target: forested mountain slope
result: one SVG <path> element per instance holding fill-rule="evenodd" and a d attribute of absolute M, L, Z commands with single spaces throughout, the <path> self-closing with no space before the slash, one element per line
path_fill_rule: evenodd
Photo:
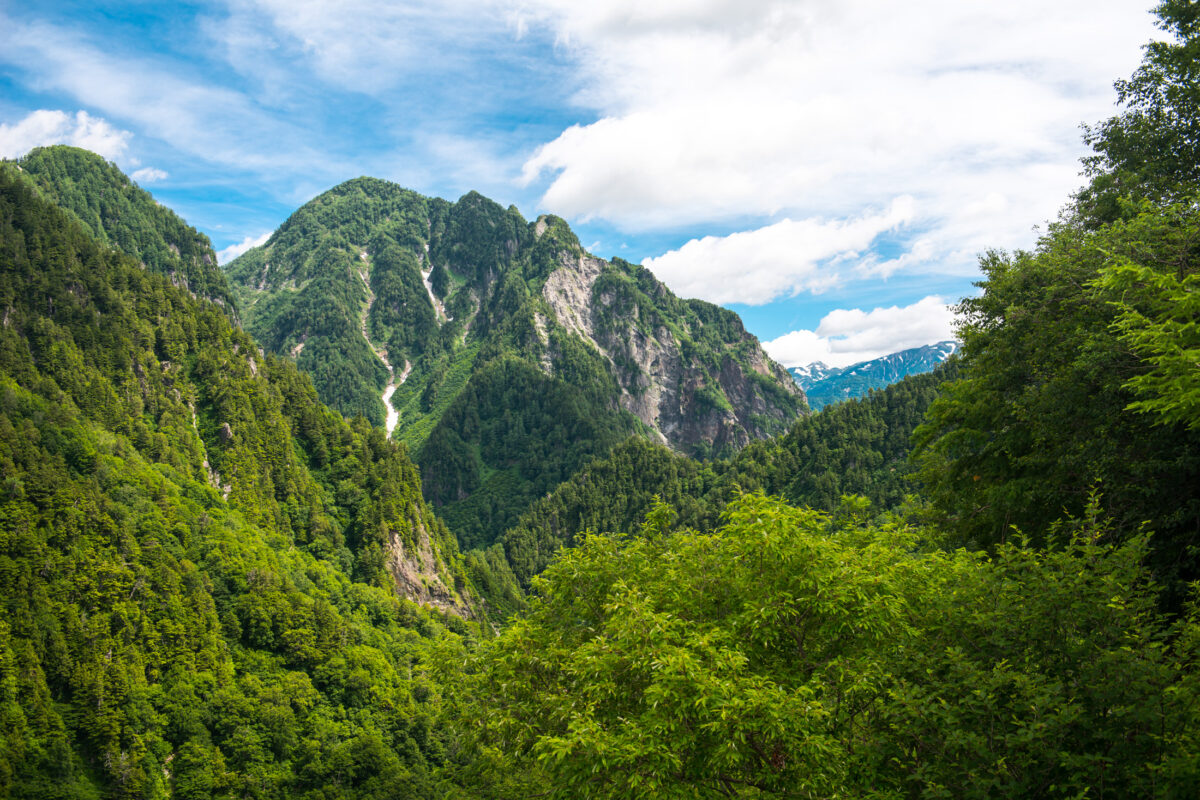
<path fill-rule="evenodd" d="M 157 203 L 149 193 L 141 189 L 117 167 L 94 153 L 75 147 L 57 145 L 37 148 L 15 162 L 0 162 L 0 168 L 27 178 L 45 199 L 65 210 L 85 227 L 95 238 L 135 258 L 151 271 L 169 276 L 175 285 L 185 287 L 195 295 L 214 301 L 233 313 L 233 299 L 208 237 L 188 225 L 173 212 Z"/>
<path fill-rule="evenodd" d="M 795 505 L 831 511 L 841 507 L 843 495 L 863 495 L 877 510 L 896 510 L 918 488 L 907 460 L 911 447 L 910 439 L 943 382 L 957 375 L 953 361 L 930 373 L 912 376 L 859 400 L 844 402 L 797 421 L 787 434 L 750 445 L 730 459 L 701 462 L 673 453 L 665 447 L 634 438 L 623 443 L 605 458 L 595 460 L 544 498 L 537 500 L 499 540 L 518 580 L 525 585 L 552 561 L 560 547 L 571 547 L 583 532 L 633 531 L 653 506 L 656 497 L 674 512 L 674 526 L 712 529 L 724 508 L 742 492 L 765 491 Z"/>
<path fill-rule="evenodd" d="M 473 192 L 454 203 L 424 197 L 385 181 L 362 178 L 343 183 L 300 208 L 265 244 L 227 265 L 249 328 L 272 352 L 288 355 L 313 376 L 320 396 L 347 414 L 361 413 L 378 426 L 388 419 L 381 395 L 391 389 L 398 436 L 417 451 L 427 497 L 434 502 L 464 545 L 488 544 L 532 501 L 633 433 L 697 456 L 730 453 L 752 440 L 784 431 L 804 408 L 803 396 L 780 367 L 768 359 L 734 314 L 703 302 L 678 300 L 646 270 L 621 261 L 605 262 L 586 253 L 562 219 L 543 217 L 533 222 Z"/>
<path fill-rule="evenodd" d="M 6 170 L 0 174 L 0 699 L 0 795 L 16 797 L 178 796 L 343 797 L 434 796 L 429 777 L 443 750 L 433 719 L 438 694 L 424 666 L 468 629 L 458 617 L 433 613 L 406 598 L 458 614 L 474 614 L 455 540 L 423 503 L 414 465 L 378 428 L 348 423 L 319 403 L 310 382 L 288 361 L 265 355 L 221 310 L 108 247 Z"/>

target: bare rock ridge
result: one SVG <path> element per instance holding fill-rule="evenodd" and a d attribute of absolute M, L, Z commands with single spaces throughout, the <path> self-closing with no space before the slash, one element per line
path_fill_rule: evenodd
<path fill-rule="evenodd" d="M 783 368 L 769 359 L 757 341 L 747 335 L 741 359 L 724 356 L 715 375 L 710 377 L 683 355 L 681 342 L 665 323 L 649 328 L 635 324 L 641 313 L 635 304 L 618 323 L 605 325 L 601 319 L 617 302 L 618 288 L 596 288 L 597 281 L 609 264 L 592 256 L 562 253 L 561 266 L 550 275 L 541 291 L 559 323 L 597 348 L 613 366 L 621 388 L 620 404 L 657 434 L 660 441 L 685 451 L 697 444 L 740 447 L 765 435 L 755 418 L 770 417 L 776 409 L 750 384 L 749 372 L 776 383 L 789 395 L 792 382 Z M 697 402 L 697 394 L 710 385 L 711 380 L 728 401 L 728 408 Z M 789 418 L 784 413 L 774 417 L 782 423 Z"/>

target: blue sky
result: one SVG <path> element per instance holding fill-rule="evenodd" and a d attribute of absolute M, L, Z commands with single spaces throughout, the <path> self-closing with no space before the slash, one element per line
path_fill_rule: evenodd
<path fill-rule="evenodd" d="M 452 200 L 473 188 L 532 217 L 547 212 L 562 215 L 594 254 L 645 263 L 677 293 L 733 307 L 781 362 L 845 364 L 949 336 L 953 318 L 946 305 L 973 291 L 978 255 L 986 249 L 1028 247 L 1079 184 L 1080 124 L 1113 114 L 1112 81 L 1132 72 L 1154 31 L 1149 2 L 1078 0 L 989 2 L 829 0 L 445 0 L 438 2 L 251 0 L 247 2 L 0 2 L 0 156 L 15 158 L 35 145 L 66 141 L 101 152 L 211 238 L 227 257 L 270 232 L 300 204 L 344 179 L 367 174 Z"/>

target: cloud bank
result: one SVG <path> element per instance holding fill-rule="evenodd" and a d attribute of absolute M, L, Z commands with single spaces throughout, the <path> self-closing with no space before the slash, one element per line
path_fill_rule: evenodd
<path fill-rule="evenodd" d="M 724 278 L 736 281 L 746 267 L 731 246 L 781 238 L 780 218 L 797 237 L 810 230 L 815 242 L 776 253 L 778 278 L 764 282 L 757 276 L 750 294 L 761 297 L 818 289 L 838 277 L 826 270 L 814 281 L 813 253 L 825 252 L 830 231 L 853 224 L 895 197 L 910 196 L 915 208 L 900 255 L 859 269 L 860 278 L 901 270 L 971 274 L 980 250 L 1030 245 L 1033 226 L 1052 218 L 1079 182 L 1080 124 L 1112 114 L 1112 81 L 1129 73 L 1140 59 L 1140 45 L 1155 34 L 1148 7 L 1122 0 L 1062 0 L 1048 6 L 1036 0 L 984 4 L 929 0 L 890 4 L 861 0 L 706 0 L 690 2 L 534 0 L 521 5 L 522 24 L 550 26 L 562 47 L 576 53 L 585 84 L 575 100 L 600 112 L 595 123 L 574 125 L 537 149 L 524 163 L 522 177 L 527 186 L 545 182 L 541 205 L 568 218 L 605 220 L 626 231 L 697 227 L 750 218 L 752 226 L 731 238 Z M 729 299 L 712 256 L 724 248 L 719 241 L 702 238 L 656 260 L 673 288 L 686 294 L 696 286 L 706 300 Z"/>
<path fill-rule="evenodd" d="M 824 221 L 812 219 L 796 221 L 786 219 L 765 227 L 724 237 L 707 237 L 691 240 L 682 247 L 657 258 L 648 259 L 643 263 L 676 292 L 686 297 L 699 297 L 718 303 L 764 304 L 782 296 L 805 290 L 818 292 L 839 283 L 839 266 L 846 263 L 874 262 L 866 251 L 880 234 L 898 229 L 914 218 L 913 198 L 905 196 L 895 200 L 886 212 L 845 220 Z"/>

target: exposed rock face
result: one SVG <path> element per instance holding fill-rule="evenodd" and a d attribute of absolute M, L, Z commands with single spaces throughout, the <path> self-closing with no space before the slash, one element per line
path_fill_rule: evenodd
<path fill-rule="evenodd" d="M 391 534 L 387 551 L 387 569 L 393 577 L 400 594 L 417 603 L 468 619 L 475 617 L 473 611 L 458 593 L 446 585 L 427 530 L 423 524 L 418 523 L 416 530 L 417 544 L 415 548 L 406 545 L 402 537 L 395 530 Z"/>
<path fill-rule="evenodd" d="M 551 306 L 559 323 L 600 349 L 593 335 L 595 327 L 591 312 L 593 286 L 605 266 L 605 262 L 587 255 L 564 252 L 559 255 L 561 266 L 550 275 L 543 288 L 543 295 Z M 537 224 L 544 230 L 544 221 Z"/>
<path fill-rule="evenodd" d="M 667 324 L 647 326 L 642 308 L 619 301 L 620 290 L 597 286 L 602 275 L 617 268 L 595 257 L 564 252 L 560 256 L 560 267 L 549 276 L 541 292 L 561 325 L 592 344 L 610 363 L 621 387 L 620 405 L 645 423 L 663 442 L 685 452 L 710 449 L 715 452 L 744 446 L 752 439 L 768 436 L 787 426 L 793 415 L 764 394 L 762 383 L 774 384 L 782 394 L 802 403 L 803 394 L 783 368 L 768 358 L 756 340 L 747 334 L 722 355 L 716 370 L 705 370 L 684 355 L 684 345 Z M 670 293 L 659 283 L 654 287 L 662 296 Z M 756 382 L 746 370 L 767 380 Z"/>

